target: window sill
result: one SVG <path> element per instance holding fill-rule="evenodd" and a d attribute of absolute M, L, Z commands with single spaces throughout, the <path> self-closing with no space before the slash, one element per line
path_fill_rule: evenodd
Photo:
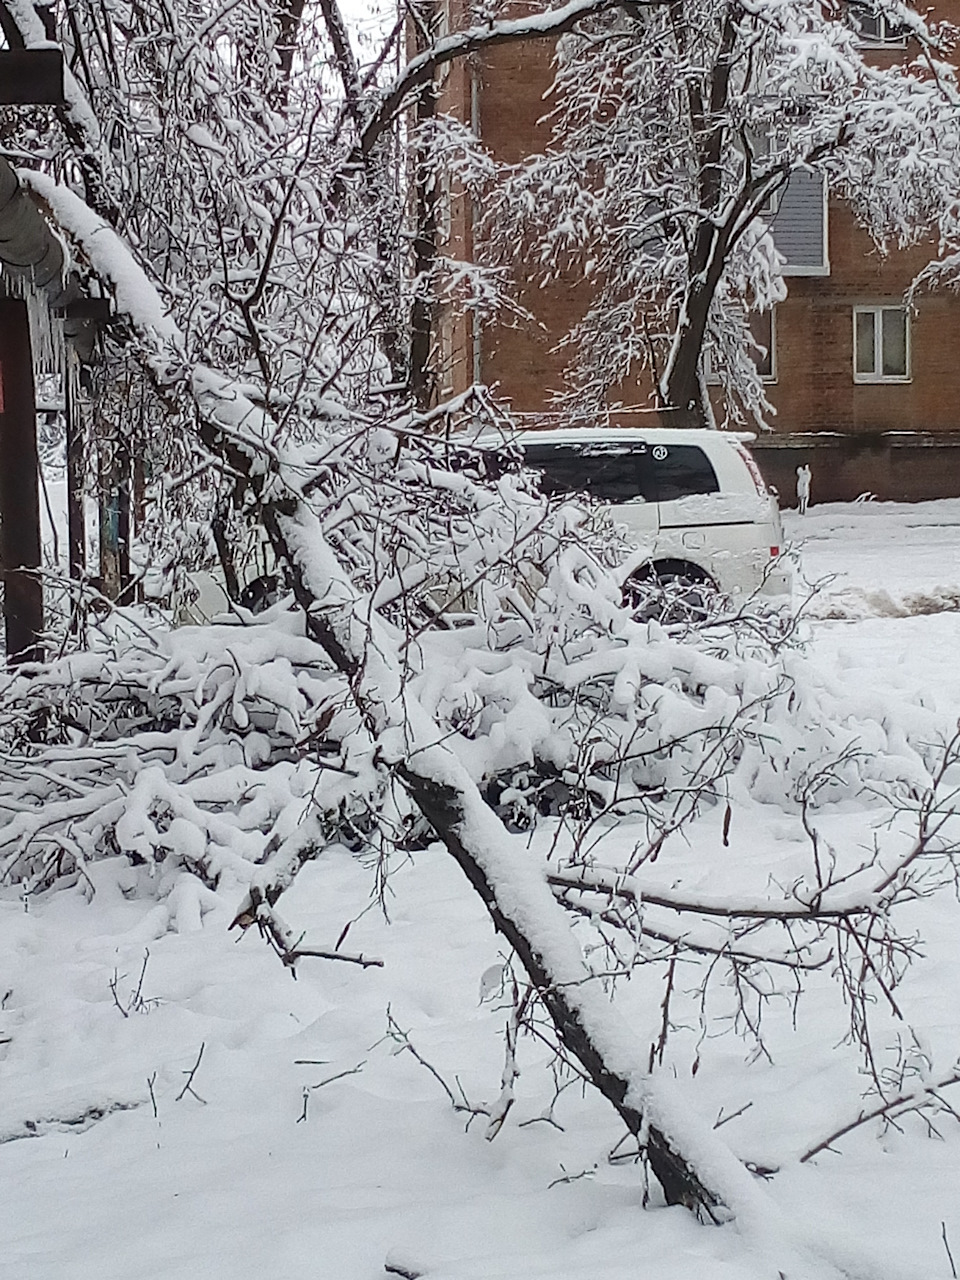
<path fill-rule="evenodd" d="M 791 265 L 788 261 L 781 270 L 781 274 L 784 278 L 793 277 L 829 277 L 831 273 L 830 262 L 825 262 L 818 265 Z"/>
<path fill-rule="evenodd" d="M 719 377 L 711 376 L 705 376 L 705 383 L 708 388 L 720 388 L 724 385 Z M 778 375 L 761 375 L 760 380 L 763 386 L 775 386 L 778 382 Z"/>
<path fill-rule="evenodd" d="M 853 380 L 855 385 L 909 385 L 912 381 L 912 376 L 908 375 L 902 376 L 864 375 L 855 374 Z"/>
<path fill-rule="evenodd" d="M 865 38 L 861 36 L 856 38 L 856 47 L 860 50 L 876 51 L 887 50 L 904 50 L 907 46 L 907 37 L 892 37 L 888 39 L 877 39 Z"/>

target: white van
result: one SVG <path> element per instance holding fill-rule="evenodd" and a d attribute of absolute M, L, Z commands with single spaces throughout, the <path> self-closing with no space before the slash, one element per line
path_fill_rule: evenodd
<path fill-rule="evenodd" d="M 626 527 L 639 552 L 627 560 L 626 586 L 651 582 L 697 584 L 715 589 L 740 604 L 747 597 L 784 595 L 792 590 L 792 571 L 782 557 L 783 534 L 776 494 L 768 488 L 745 442 L 754 437 L 711 430 L 655 428 L 585 428 L 520 432 L 514 439 L 528 466 L 541 472 L 541 487 L 546 494 L 584 493 L 608 505 L 612 520 Z"/>
<path fill-rule="evenodd" d="M 519 446 L 526 465 L 541 473 L 540 487 L 547 495 L 584 494 L 601 501 L 638 549 L 623 562 L 624 595 L 648 616 L 686 620 L 703 615 L 703 589 L 719 592 L 737 604 L 753 596 L 779 596 L 792 591 L 792 570 L 782 557 L 782 528 L 776 496 L 766 485 L 745 443 L 751 436 L 708 430 L 653 428 L 568 428 L 521 432 L 507 439 L 476 438 L 495 474 L 504 451 Z M 189 573 L 187 591 L 179 593 L 174 610 L 178 623 L 202 623 L 233 612 L 219 569 Z M 264 574 L 262 563 L 237 602 L 256 614 L 281 595 L 276 571 Z M 668 608 L 649 607 L 651 589 L 670 584 Z M 450 607 L 450 591 L 438 589 L 436 604 L 441 611 Z M 261 533 L 257 547 L 272 560 Z M 251 571 L 260 557 L 251 557 Z"/>

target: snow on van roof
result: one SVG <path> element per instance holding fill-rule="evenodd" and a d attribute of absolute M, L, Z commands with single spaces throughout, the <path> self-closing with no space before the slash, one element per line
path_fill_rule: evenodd
<path fill-rule="evenodd" d="M 586 444 L 613 443 L 625 443 L 636 441 L 668 444 L 711 444 L 719 440 L 748 443 L 756 439 L 755 433 L 722 431 L 710 429 L 651 427 L 599 427 L 574 427 L 533 429 L 525 428 L 512 433 L 482 434 L 472 439 L 466 438 L 464 442 L 484 448 L 497 448 L 516 443 L 582 443 Z"/>

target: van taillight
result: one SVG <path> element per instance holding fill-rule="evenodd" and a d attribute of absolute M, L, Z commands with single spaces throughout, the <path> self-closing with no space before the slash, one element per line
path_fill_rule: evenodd
<path fill-rule="evenodd" d="M 774 557 L 778 556 L 780 552 L 780 548 L 777 546 L 770 546 L 770 556 Z"/>
<path fill-rule="evenodd" d="M 739 441 L 734 441 L 734 446 L 744 462 L 753 481 L 758 495 L 762 498 L 768 497 L 768 488 L 753 456 L 745 445 Z"/>

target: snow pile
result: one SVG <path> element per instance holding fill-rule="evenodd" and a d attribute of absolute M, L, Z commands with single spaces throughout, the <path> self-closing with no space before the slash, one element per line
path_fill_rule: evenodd
<path fill-rule="evenodd" d="M 62 658 L 47 668 L 8 678 L 0 698 L 7 764 L 0 782 L 0 801 L 10 814 L 0 836 L 0 865 L 4 879 L 37 887 L 115 851 L 170 875 L 178 866 L 215 888 L 224 875 L 237 884 L 316 815 L 318 839 L 366 840 L 376 827 L 400 844 L 418 828 L 417 817 L 390 781 L 390 771 L 351 700 L 348 682 L 304 631 L 301 614 L 279 605 L 259 623 L 147 631 L 118 627 L 108 646 Z M 423 629 L 410 651 L 409 692 L 501 814 L 522 830 L 547 813 L 636 813 L 664 826 L 669 807 L 696 782 L 689 811 L 716 804 L 736 787 L 780 808 L 794 808 L 808 780 L 827 769 L 816 803 L 873 788 L 895 798 L 927 787 L 949 727 L 937 713 L 914 705 L 891 710 L 822 676 L 797 649 L 776 652 L 733 627 L 682 639 L 621 613 L 616 629 L 559 607 L 559 589 L 577 581 L 566 552 L 537 599 L 516 613 L 447 630 Z"/>
<path fill-rule="evenodd" d="M 806 608 L 807 617 L 823 620 L 850 620 L 871 617 L 902 618 L 946 612 L 960 612 L 960 586 L 954 587 L 939 587 L 923 591 L 909 591 L 895 595 L 884 589 L 851 588 L 843 590 L 829 590 L 822 596 L 814 596 Z"/>

